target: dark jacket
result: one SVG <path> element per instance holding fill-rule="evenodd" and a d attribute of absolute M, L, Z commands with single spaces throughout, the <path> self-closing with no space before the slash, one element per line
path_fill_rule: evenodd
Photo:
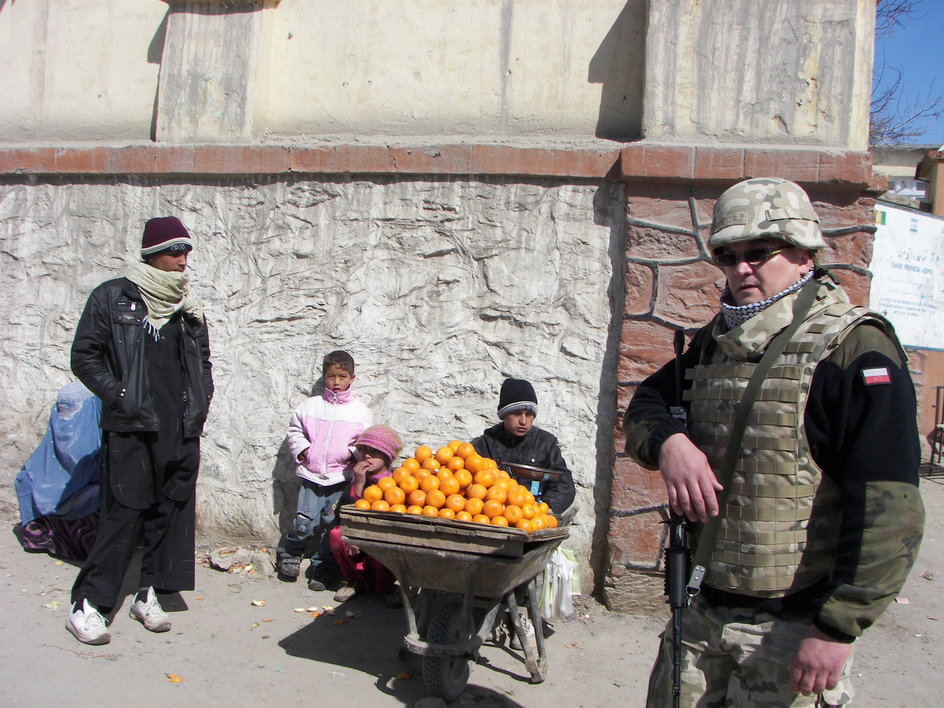
<path fill-rule="evenodd" d="M 145 349 L 145 337 L 150 336 L 145 326 L 147 310 L 137 285 L 124 277 L 102 283 L 90 295 L 77 327 L 71 354 L 71 367 L 76 376 L 102 400 L 101 428 L 114 432 L 153 432 L 158 430 L 158 416 L 150 392 L 151 388 Z M 207 415 L 213 389 L 207 327 L 204 319 L 184 313 L 175 320 L 181 328 L 181 357 L 184 374 L 184 402 L 183 429 L 185 437 L 199 437 Z"/>
<path fill-rule="evenodd" d="M 559 479 L 544 483 L 540 499 L 548 504 L 555 515 L 559 515 L 570 507 L 574 501 L 576 493 L 572 475 L 562 456 L 557 438 L 549 432 L 533 426 L 523 438 L 510 435 L 505 431 L 503 423 L 499 423 L 484 431 L 483 435 L 471 441 L 478 454 L 502 462 L 522 464 L 562 472 Z"/>

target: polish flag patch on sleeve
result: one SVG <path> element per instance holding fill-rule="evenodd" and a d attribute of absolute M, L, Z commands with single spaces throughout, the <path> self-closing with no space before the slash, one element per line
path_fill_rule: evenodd
<path fill-rule="evenodd" d="M 887 367 L 877 368 L 863 369 L 862 374 L 865 385 L 887 384 L 890 383 L 890 376 Z"/>

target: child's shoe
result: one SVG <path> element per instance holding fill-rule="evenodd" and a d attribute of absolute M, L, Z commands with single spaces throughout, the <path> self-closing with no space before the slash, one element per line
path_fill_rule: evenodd
<path fill-rule="evenodd" d="M 278 574 L 280 579 L 288 581 L 295 581 L 300 574 L 301 559 L 296 557 L 290 557 L 286 556 L 280 560 L 278 568 Z"/>
<path fill-rule="evenodd" d="M 352 598 L 361 591 L 360 583 L 343 580 L 341 583 L 339 588 L 333 598 L 335 602 L 342 603 Z"/>

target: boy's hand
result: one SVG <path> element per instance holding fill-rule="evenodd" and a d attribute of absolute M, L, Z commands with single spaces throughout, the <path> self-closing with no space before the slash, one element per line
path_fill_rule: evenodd
<path fill-rule="evenodd" d="M 361 460 L 354 465 L 352 469 L 356 480 L 362 481 L 366 480 L 366 477 L 371 468 L 371 460 Z"/>
<path fill-rule="evenodd" d="M 303 463 L 305 462 L 307 457 L 307 453 L 310 448 L 307 448 L 301 452 L 297 455 L 296 459 L 298 463 Z"/>

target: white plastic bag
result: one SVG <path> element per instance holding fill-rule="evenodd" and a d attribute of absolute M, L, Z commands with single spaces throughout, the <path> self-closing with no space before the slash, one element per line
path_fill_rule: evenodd
<path fill-rule="evenodd" d="M 570 615 L 573 611 L 572 595 L 581 593 L 579 568 L 579 564 L 573 551 L 558 547 L 551 556 L 543 572 L 539 608 L 541 615 L 546 619 L 556 619 Z"/>

